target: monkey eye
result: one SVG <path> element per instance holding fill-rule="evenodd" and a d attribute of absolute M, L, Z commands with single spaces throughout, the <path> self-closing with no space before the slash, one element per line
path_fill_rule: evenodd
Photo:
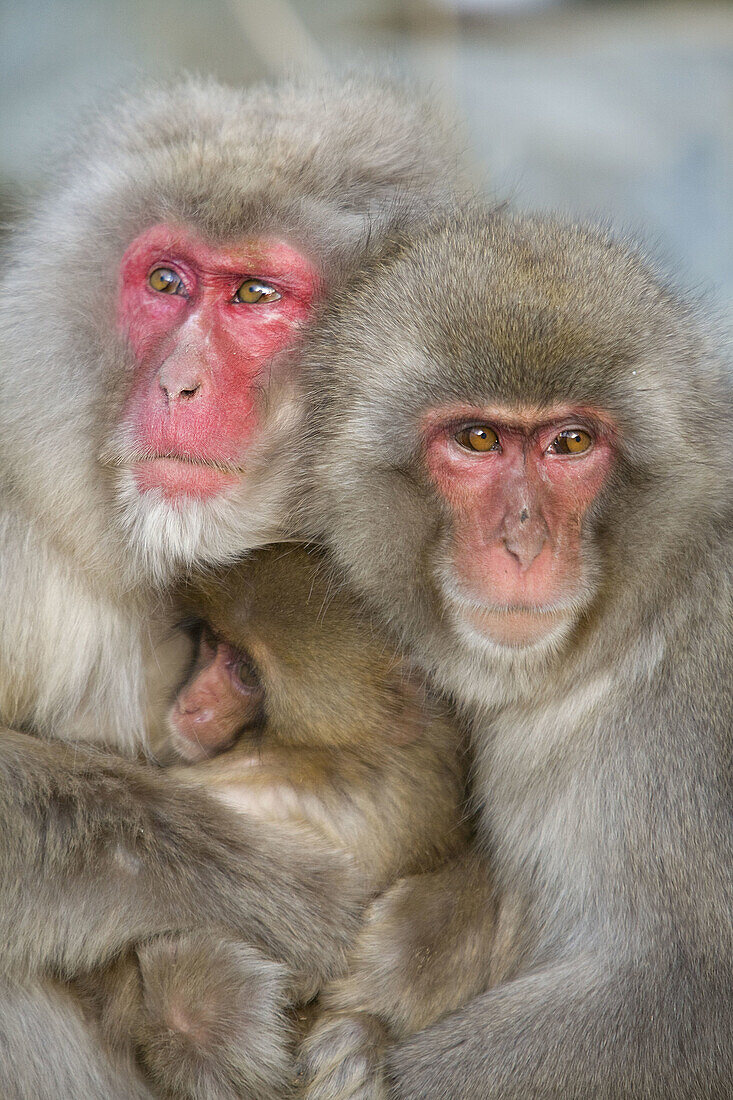
<path fill-rule="evenodd" d="M 554 440 L 549 449 L 553 453 L 565 455 L 575 455 L 584 453 L 592 446 L 592 438 L 588 432 L 578 429 L 569 429 L 560 433 Z"/>
<path fill-rule="evenodd" d="M 231 665 L 232 674 L 237 682 L 237 686 L 249 692 L 261 691 L 261 682 L 255 664 L 249 655 L 240 651 L 237 651 Z"/>
<path fill-rule="evenodd" d="M 155 291 L 166 294 L 183 294 L 184 290 L 182 281 L 179 275 L 171 269 L 165 267 L 161 267 L 153 270 L 148 277 L 148 283 Z"/>
<path fill-rule="evenodd" d="M 242 304 L 266 304 L 280 300 L 282 296 L 275 288 L 263 282 L 256 280 L 247 280 L 238 287 L 232 302 Z"/>
<path fill-rule="evenodd" d="M 498 435 L 493 429 L 486 425 L 473 425 L 461 429 L 455 436 L 456 441 L 463 447 L 468 450 L 481 453 L 501 450 Z"/>

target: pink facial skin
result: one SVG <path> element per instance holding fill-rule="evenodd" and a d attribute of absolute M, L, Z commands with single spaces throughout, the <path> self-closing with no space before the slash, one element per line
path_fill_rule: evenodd
<path fill-rule="evenodd" d="M 124 418 L 132 451 L 141 455 L 133 469 L 139 492 L 158 488 L 168 500 L 190 497 L 206 500 L 239 481 L 249 444 L 257 426 L 253 387 L 266 380 L 267 366 L 274 355 L 294 343 L 303 325 L 309 320 L 320 289 L 320 278 L 314 265 L 303 255 L 285 243 L 270 239 L 245 241 L 229 248 L 213 247 L 185 228 L 160 224 L 143 233 L 128 247 L 121 264 L 117 322 L 132 347 L 137 366 Z M 248 280 L 266 283 L 282 296 L 278 301 L 253 304 L 233 301 L 239 287 Z M 151 287 L 148 276 L 158 268 L 168 268 L 181 279 L 180 293 L 164 293 Z"/>
<path fill-rule="evenodd" d="M 194 761 L 215 755 L 231 745 L 238 734 L 260 716 L 265 692 L 252 674 L 248 662 L 244 659 L 244 674 L 242 674 L 243 658 L 234 648 L 222 642 L 208 640 L 203 634 L 193 675 L 180 691 L 169 714 L 169 724 L 176 747 L 185 760 Z"/>
<path fill-rule="evenodd" d="M 452 568 L 460 596 L 466 599 L 465 613 L 472 625 L 502 644 L 524 645 L 550 633 L 565 616 L 574 599 L 581 594 L 583 581 L 581 532 L 584 515 L 606 481 L 614 456 L 614 429 L 607 417 L 596 409 L 563 407 L 519 410 L 513 408 L 463 406 L 432 412 L 423 422 L 428 473 L 453 513 Z M 498 449 L 479 453 L 467 449 L 455 439 L 460 429 L 474 425 L 491 427 L 499 439 Z M 562 431 L 574 428 L 587 432 L 593 440 L 587 451 L 574 455 L 555 453 L 552 445 Z"/>

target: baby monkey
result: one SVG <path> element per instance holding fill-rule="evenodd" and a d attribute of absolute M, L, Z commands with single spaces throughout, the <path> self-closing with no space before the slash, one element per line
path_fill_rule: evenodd
<path fill-rule="evenodd" d="M 464 793 L 461 734 L 349 592 L 342 588 L 319 553 L 287 544 L 260 550 L 238 564 L 207 575 L 185 592 L 184 604 L 200 624 L 194 664 L 169 713 L 169 736 L 158 755 L 180 781 L 204 789 L 237 811 L 258 817 L 302 839 L 304 864 L 315 846 L 346 853 L 366 900 L 401 876 L 435 868 L 462 848 L 466 833 L 461 814 Z M 162 1096 L 214 1099 L 279 1096 L 270 1083 L 291 1075 L 287 1004 L 308 1002 L 316 992 L 246 945 L 194 931 L 154 939 L 89 983 L 104 1029 L 116 1044 L 133 1050 Z"/>

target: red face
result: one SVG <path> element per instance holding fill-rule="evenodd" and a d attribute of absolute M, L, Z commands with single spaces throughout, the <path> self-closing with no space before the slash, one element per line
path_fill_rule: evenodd
<path fill-rule="evenodd" d="M 127 249 L 121 265 L 118 322 L 134 353 L 137 367 L 124 418 L 138 491 L 157 489 L 168 499 L 209 499 L 241 480 L 248 447 L 257 428 L 256 390 L 266 379 L 266 367 L 274 355 L 294 343 L 302 326 L 309 319 L 320 284 L 315 265 L 289 245 L 270 239 L 243 242 L 228 248 L 212 247 L 187 229 L 160 224 L 140 235 Z"/>
<path fill-rule="evenodd" d="M 594 409 L 564 408 L 521 410 L 503 407 L 483 408 L 467 407 L 432 412 L 424 421 L 428 472 L 453 515 L 450 555 L 451 588 L 466 620 L 476 629 L 502 645 L 525 645 L 542 639 L 566 620 L 584 591 L 582 526 L 585 514 L 607 479 L 614 455 L 614 431 L 609 419 Z"/>
<path fill-rule="evenodd" d="M 185 760 L 194 761 L 215 755 L 230 746 L 240 732 L 256 723 L 261 718 L 264 699 L 264 691 L 254 664 L 249 656 L 218 640 L 205 630 L 202 634 L 193 674 L 179 693 L 169 715 L 169 723 L 175 747 Z"/>

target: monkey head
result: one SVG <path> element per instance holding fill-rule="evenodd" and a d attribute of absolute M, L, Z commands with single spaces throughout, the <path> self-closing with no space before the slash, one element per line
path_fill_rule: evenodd
<path fill-rule="evenodd" d="M 372 623 L 360 602 L 338 582 L 322 555 L 299 546 L 283 545 L 259 549 L 235 565 L 208 572 L 185 590 L 182 600 L 198 625 L 195 661 L 169 712 L 170 741 L 160 755 L 165 760 L 170 748 L 177 757 L 193 762 L 219 753 L 239 739 L 313 748 L 367 747 L 373 743 L 376 757 L 391 744 L 406 744 L 419 736 L 432 711 L 419 681 Z"/>
<path fill-rule="evenodd" d="M 386 229 L 402 194 L 428 202 L 442 199 L 456 178 L 450 139 L 435 156 L 435 135 L 447 129 L 433 105 L 412 103 L 398 87 L 374 79 L 352 79 L 236 90 L 191 80 L 168 87 L 147 87 L 92 124 L 32 223 L 16 237 L 5 309 L 3 361 L 16 363 L 6 421 L 13 434 L 2 455 L 17 492 L 52 531 L 57 543 L 130 588 L 139 577 L 166 583 L 181 565 L 219 561 L 274 538 L 289 484 L 278 434 L 292 415 L 289 400 L 298 344 L 323 295 L 333 289 L 358 256 L 367 235 Z M 62 287 L 52 312 L 38 304 L 38 284 Z"/>
<path fill-rule="evenodd" d="M 614 646 L 644 605 L 646 590 L 680 542 L 672 518 L 684 513 L 683 501 L 709 493 L 714 501 L 716 476 L 704 462 L 691 481 L 688 443 L 729 422 L 720 370 L 704 350 L 695 325 L 640 255 L 593 229 L 468 210 L 391 241 L 338 298 L 308 354 L 304 381 L 311 391 L 310 509 L 315 537 L 324 537 L 356 583 L 391 621 L 423 664 L 439 673 L 445 686 L 487 701 L 538 687 L 538 673 L 575 639 L 579 653 L 589 633 Z"/>

